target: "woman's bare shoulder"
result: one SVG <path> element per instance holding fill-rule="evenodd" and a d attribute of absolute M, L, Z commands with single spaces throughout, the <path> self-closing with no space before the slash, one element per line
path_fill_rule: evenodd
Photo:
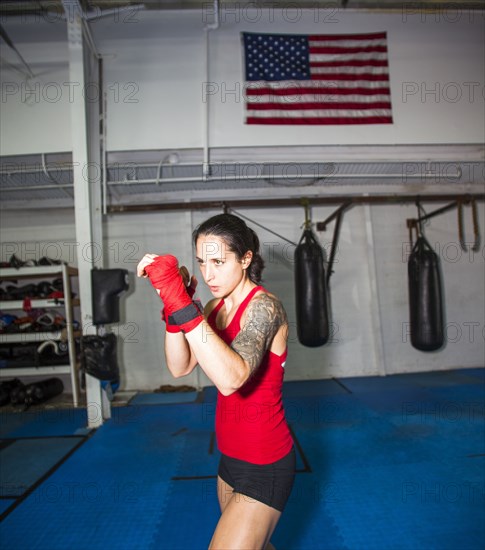
<path fill-rule="evenodd" d="M 271 302 L 277 302 L 281 304 L 281 300 L 274 294 L 270 292 L 265 289 L 261 289 L 256 292 L 252 300 L 261 300 Z"/>
<path fill-rule="evenodd" d="M 241 325 L 245 322 L 249 314 L 251 314 L 255 311 L 266 311 L 268 316 L 272 316 L 275 322 L 279 320 L 281 324 L 286 324 L 287 322 L 286 312 L 281 301 L 277 296 L 266 290 L 260 290 L 255 293 L 243 315 L 241 321 Z"/>

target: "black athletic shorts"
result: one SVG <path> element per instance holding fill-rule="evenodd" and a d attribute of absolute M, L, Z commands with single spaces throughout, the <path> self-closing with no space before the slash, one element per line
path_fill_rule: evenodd
<path fill-rule="evenodd" d="M 219 464 L 218 474 L 226 483 L 232 487 L 234 493 L 239 493 L 244 498 L 254 499 L 282 512 L 290 495 L 294 481 L 296 461 L 294 447 L 286 456 L 276 462 L 264 465 L 260 465 L 229 457 L 223 454 Z"/>

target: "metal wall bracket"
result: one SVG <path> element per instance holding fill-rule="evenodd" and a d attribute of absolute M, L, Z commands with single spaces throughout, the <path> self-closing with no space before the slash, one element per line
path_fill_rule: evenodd
<path fill-rule="evenodd" d="M 336 219 L 331 247 L 329 260 L 328 262 L 326 279 L 328 284 L 333 271 L 333 265 L 337 249 L 344 212 L 353 205 L 353 202 L 349 200 L 343 204 L 325 220 L 317 223 L 317 231 L 325 231 L 328 224 L 335 219 Z"/>
<path fill-rule="evenodd" d="M 411 245 L 413 244 L 412 231 L 415 230 L 417 236 L 422 233 L 422 226 L 423 222 L 437 216 L 456 208 L 458 209 L 458 230 L 460 246 L 465 252 L 469 251 L 466 242 L 463 218 L 463 205 L 471 205 L 472 211 L 472 219 L 474 234 L 474 243 L 471 249 L 474 252 L 478 252 L 480 247 L 480 236 L 478 214 L 476 201 L 474 197 L 464 195 L 457 197 L 457 199 L 447 205 L 432 212 L 416 218 L 411 218 L 406 220 L 410 238 Z M 420 199 L 418 196 L 416 203 L 419 211 L 421 212 Z"/>

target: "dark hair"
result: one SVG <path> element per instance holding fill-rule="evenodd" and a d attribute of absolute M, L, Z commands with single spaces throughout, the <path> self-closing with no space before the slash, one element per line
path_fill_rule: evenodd
<path fill-rule="evenodd" d="M 249 278 L 252 282 L 259 284 L 264 266 L 263 257 L 261 257 L 259 239 L 255 232 L 250 228 L 246 224 L 242 219 L 232 214 L 225 213 L 214 216 L 205 221 L 196 228 L 193 233 L 193 240 L 195 245 L 200 235 L 214 235 L 224 240 L 230 251 L 234 252 L 239 262 L 249 250 L 252 252 L 252 260 L 247 270 Z"/>

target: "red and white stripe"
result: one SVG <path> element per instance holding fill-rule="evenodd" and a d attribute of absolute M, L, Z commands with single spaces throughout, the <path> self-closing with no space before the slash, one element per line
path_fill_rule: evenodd
<path fill-rule="evenodd" d="M 246 83 L 246 124 L 382 124 L 392 123 L 392 116 L 386 33 L 375 33 L 358 35 L 321 35 L 309 36 L 311 80 L 287 80 L 274 82 L 260 81 Z"/>

